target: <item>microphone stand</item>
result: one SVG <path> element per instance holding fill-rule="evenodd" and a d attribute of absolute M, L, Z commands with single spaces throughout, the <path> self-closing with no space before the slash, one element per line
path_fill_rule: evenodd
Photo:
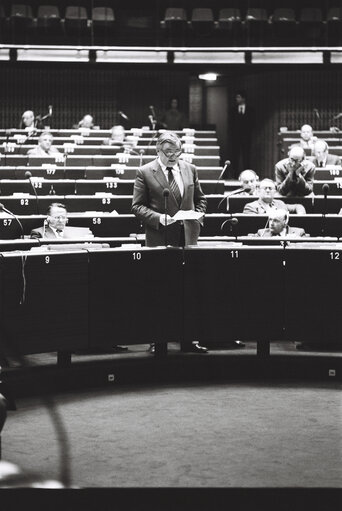
<path fill-rule="evenodd" d="M 322 222 L 322 226 L 321 233 L 323 237 L 325 235 L 326 225 L 327 204 L 327 197 L 329 190 L 329 185 L 326 183 L 325 183 L 322 188 L 324 194 L 323 205 Z"/>
<path fill-rule="evenodd" d="M 167 217 L 168 205 L 169 189 L 165 188 L 163 191 L 164 201 L 164 214 L 165 222 L 164 239 L 165 247 L 167 247 Z"/>
<path fill-rule="evenodd" d="M 30 171 L 26 171 L 25 173 L 25 177 L 29 180 L 31 187 L 33 190 L 35 197 L 36 201 L 36 205 L 37 215 L 40 215 L 39 205 L 39 201 L 37 192 L 36 188 L 33 184 L 32 179 L 32 175 Z"/>
<path fill-rule="evenodd" d="M 4 207 L 4 205 L 0 203 L 0 211 L 4 211 L 5 212 L 14 218 L 18 224 L 20 228 L 21 232 L 21 234 L 20 239 L 24 239 L 24 231 L 23 226 L 18 217 L 13 213 Z"/>

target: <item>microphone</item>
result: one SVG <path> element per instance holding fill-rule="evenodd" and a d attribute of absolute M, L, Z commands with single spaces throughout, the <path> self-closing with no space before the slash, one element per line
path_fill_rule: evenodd
<path fill-rule="evenodd" d="M 235 217 L 231 217 L 223 222 L 221 225 L 220 230 L 222 232 L 224 227 L 226 224 L 230 224 L 230 227 L 229 232 L 232 234 L 234 234 L 235 227 L 237 227 L 239 222 L 239 220 Z M 235 235 L 236 241 L 237 239 L 237 231 L 236 229 Z"/>
<path fill-rule="evenodd" d="M 163 191 L 164 203 L 164 210 L 165 220 L 164 239 L 165 247 L 167 247 L 167 217 L 168 203 L 168 199 L 170 192 L 168 188 L 165 188 Z"/>
<path fill-rule="evenodd" d="M 337 115 L 333 116 L 333 119 L 336 120 L 340 118 L 341 116 L 342 118 L 342 113 L 338 113 Z"/>
<path fill-rule="evenodd" d="M 139 152 L 140 156 L 139 167 L 143 166 L 142 165 L 143 159 L 143 155 L 145 154 L 145 150 L 144 149 L 140 149 Z"/>
<path fill-rule="evenodd" d="M 49 105 L 48 108 L 48 114 L 50 118 L 52 115 L 53 110 L 53 106 L 51 105 Z"/>
<path fill-rule="evenodd" d="M 226 160 L 224 164 L 224 166 L 220 174 L 215 186 L 215 194 L 217 190 L 217 186 L 223 175 L 227 169 L 231 164 L 231 162 L 230 160 Z"/>
<path fill-rule="evenodd" d="M 26 171 L 25 174 L 26 179 L 28 179 L 33 190 L 35 196 L 36 202 L 36 206 L 37 214 L 40 215 L 39 205 L 39 201 L 37 192 L 36 188 L 33 183 L 31 179 L 32 178 L 32 174 L 30 171 Z"/>
<path fill-rule="evenodd" d="M 155 110 L 153 105 L 150 105 L 149 108 L 151 112 L 154 119 L 156 118 Z"/>
<path fill-rule="evenodd" d="M 326 222 L 327 204 L 327 196 L 329 192 L 330 189 L 329 184 L 325 183 L 322 187 L 322 189 L 324 196 L 323 204 L 322 219 L 322 227 L 321 231 L 323 237 L 325 233 Z"/>
<path fill-rule="evenodd" d="M 123 118 L 126 120 L 129 120 L 129 118 L 126 114 L 121 111 L 118 111 L 118 114 Z"/>
<path fill-rule="evenodd" d="M 319 112 L 317 108 L 314 108 L 313 111 L 315 114 L 318 120 L 320 120 L 320 116 Z"/>
<path fill-rule="evenodd" d="M 322 190 L 325 197 L 326 197 L 329 192 L 330 188 L 330 187 L 328 183 L 326 183 L 322 186 Z"/>
<path fill-rule="evenodd" d="M 3 211 L 7 213 L 13 217 L 17 222 L 20 228 L 21 232 L 21 234 L 20 238 L 23 239 L 24 237 L 24 230 L 22 225 L 18 217 L 13 213 L 7 209 L 5 207 L 1 202 L 0 205 L 0 211 Z"/>

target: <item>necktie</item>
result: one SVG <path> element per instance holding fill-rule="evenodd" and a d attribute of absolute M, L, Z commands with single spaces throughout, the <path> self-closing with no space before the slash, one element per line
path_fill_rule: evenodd
<path fill-rule="evenodd" d="M 174 196 L 178 204 L 178 206 L 180 206 L 182 199 L 179 187 L 176 182 L 173 175 L 172 171 L 172 167 L 167 167 L 168 173 L 168 180 L 170 189 Z"/>
<path fill-rule="evenodd" d="M 59 237 L 63 237 L 63 230 L 59 229 L 56 229 L 57 236 Z"/>
<path fill-rule="evenodd" d="M 323 161 L 320 161 L 319 167 L 320 166 L 322 169 L 323 165 Z"/>

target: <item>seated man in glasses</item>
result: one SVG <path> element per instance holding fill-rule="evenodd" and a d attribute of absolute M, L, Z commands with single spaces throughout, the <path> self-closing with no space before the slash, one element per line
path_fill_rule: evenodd
<path fill-rule="evenodd" d="M 44 131 L 39 137 L 38 141 L 38 145 L 33 148 L 28 150 L 27 155 L 30 156 L 45 157 L 50 156 L 54 157 L 58 161 L 63 161 L 63 154 L 59 152 L 57 148 L 53 146 L 53 135 L 48 131 Z"/>
<path fill-rule="evenodd" d="M 47 238 L 51 239 L 62 238 L 92 238 L 94 237 L 89 228 L 81 227 L 67 227 L 68 219 L 66 206 L 60 203 L 51 203 L 47 212 L 47 217 L 42 227 L 33 229 L 31 232 L 31 238 Z"/>
<path fill-rule="evenodd" d="M 259 188 L 259 199 L 246 204 L 243 210 L 243 213 L 248 214 L 269 214 L 270 210 L 281 209 L 287 209 L 290 213 L 301 214 L 306 214 L 306 211 L 303 205 L 299 204 L 285 204 L 282 200 L 274 198 L 276 193 L 276 187 L 275 182 L 268 178 L 264 178 L 260 183 Z"/>
<path fill-rule="evenodd" d="M 278 192 L 283 196 L 306 196 L 313 193 L 313 185 L 315 170 L 315 164 L 305 158 L 305 153 L 303 148 L 299 146 L 295 146 L 290 149 L 288 157 L 276 163 L 275 168 L 275 179 Z"/>

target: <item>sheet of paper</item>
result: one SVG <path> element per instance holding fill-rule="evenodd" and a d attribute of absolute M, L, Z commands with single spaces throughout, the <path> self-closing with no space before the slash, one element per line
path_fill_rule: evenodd
<path fill-rule="evenodd" d="M 172 218 L 175 220 L 198 220 L 204 216 L 204 213 L 195 211 L 193 210 L 179 210 Z"/>

